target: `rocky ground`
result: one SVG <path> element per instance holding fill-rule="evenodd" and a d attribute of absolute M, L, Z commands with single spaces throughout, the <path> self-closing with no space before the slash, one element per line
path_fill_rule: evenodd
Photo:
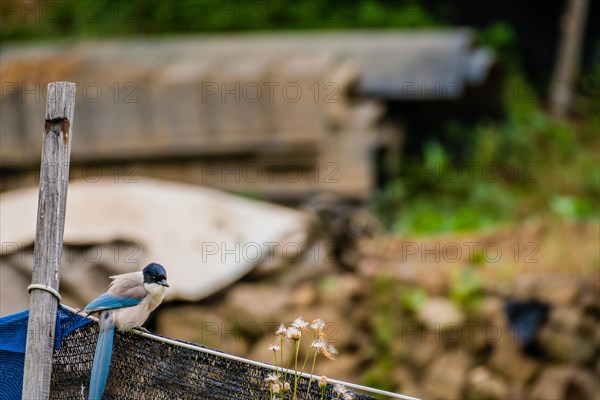
<path fill-rule="evenodd" d="M 597 224 L 552 222 L 530 224 L 473 235 L 417 238 L 383 237 L 360 241 L 357 251 L 346 252 L 346 260 L 355 260 L 343 267 L 329 255 L 327 242 L 318 242 L 305 254 L 302 262 L 281 271 L 260 276 L 252 275 L 210 298 L 195 304 L 169 304 L 162 307 L 154 322 L 156 331 L 164 335 L 195 342 L 230 353 L 271 363 L 274 355 L 267 348 L 273 341 L 277 325 L 300 316 L 307 320 L 321 318 L 326 321 L 329 339 L 340 351 L 337 361 L 317 359 L 316 373 L 375 386 L 418 397 L 444 399 L 597 399 L 600 394 L 598 383 L 600 372 L 600 323 L 599 228 Z"/>
<path fill-rule="evenodd" d="M 198 302 L 170 301 L 154 312 L 147 328 L 165 336 L 198 343 L 235 355 L 271 363 L 274 355 L 268 348 L 275 340 L 274 334 L 280 322 L 288 323 L 300 316 L 309 321 L 321 317 L 327 324 L 325 329 L 328 339 L 340 351 L 336 361 L 318 357 L 314 373 L 423 398 L 449 399 L 599 399 L 598 379 L 600 372 L 600 228 L 597 223 L 535 222 L 473 234 L 419 237 L 395 237 L 384 235 L 364 239 L 365 228 L 355 234 L 347 227 L 357 222 L 344 221 L 338 229 L 316 229 L 319 239 L 301 253 L 301 260 L 279 269 L 256 269 L 241 280 Z M 2 289 L 18 307 L 26 308 L 28 276 L 32 263 L 32 248 L 3 257 L 3 282 L 13 282 Z M 103 277 L 101 289 L 95 288 L 89 278 L 82 277 L 75 291 L 66 280 L 60 289 L 66 304 L 82 307 L 87 301 L 80 294 L 104 290 L 106 273 L 98 271 Z M 72 259 L 63 257 L 63 277 L 73 279 L 94 267 L 81 264 L 88 247 L 66 247 L 64 254 L 74 255 Z M 302 361 L 310 340 L 310 332 L 306 330 L 300 357 Z M 106 244 L 108 256 L 121 243 Z M 106 256 L 100 262 L 107 268 L 113 258 Z"/>

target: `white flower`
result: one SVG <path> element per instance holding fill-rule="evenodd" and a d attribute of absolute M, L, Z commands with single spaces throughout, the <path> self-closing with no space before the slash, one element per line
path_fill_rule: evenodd
<path fill-rule="evenodd" d="M 325 322 L 321 319 L 320 318 L 312 321 L 311 325 L 310 323 L 310 328 L 314 330 L 320 330 L 324 329 L 325 325 Z"/>
<path fill-rule="evenodd" d="M 265 378 L 265 382 L 278 382 L 279 380 L 279 375 L 274 373 L 272 373 L 266 376 L 268 377 Z"/>
<path fill-rule="evenodd" d="M 294 326 L 291 326 L 287 328 L 286 333 L 286 337 L 289 339 L 296 341 L 300 339 L 302 335 L 300 330 Z"/>
<path fill-rule="evenodd" d="M 343 395 L 344 394 L 348 392 L 348 390 L 344 385 L 340 384 L 335 384 L 334 387 L 334 393 L 338 393 Z"/>
<path fill-rule="evenodd" d="M 327 346 L 327 344 L 325 340 L 317 339 L 311 343 L 311 348 L 315 349 L 319 351 L 320 351 Z"/>
<path fill-rule="evenodd" d="M 275 333 L 276 336 L 280 337 L 284 337 L 286 334 L 286 329 L 283 323 L 281 323 L 279 327 Z"/>
<path fill-rule="evenodd" d="M 306 328 L 309 324 L 309 323 L 303 320 L 302 317 L 297 317 L 291 324 L 295 327 L 299 329 L 306 329 Z"/>
<path fill-rule="evenodd" d="M 337 356 L 338 352 L 338 350 L 333 345 L 329 344 L 327 346 L 327 350 L 330 355 L 334 357 Z"/>
<path fill-rule="evenodd" d="M 337 349 L 332 345 L 331 344 L 327 344 L 320 349 L 319 350 L 324 356 L 330 359 L 334 360 L 338 353 Z"/>
<path fill-rule="evenodd" d="M 272 345 L 267 348 L 271 351 L 274 351 L 275 352 L 280 350 L 280 346 L 278 345 Z"/>

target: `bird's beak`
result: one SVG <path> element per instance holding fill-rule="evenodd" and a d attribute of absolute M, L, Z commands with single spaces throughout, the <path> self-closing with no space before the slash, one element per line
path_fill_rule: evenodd
<path fill-rule="evenodd" d="M 170 287 L 166 279 L 164 279 L 159 282 L 157 282 L 161 285 L 166 287 Z"/>

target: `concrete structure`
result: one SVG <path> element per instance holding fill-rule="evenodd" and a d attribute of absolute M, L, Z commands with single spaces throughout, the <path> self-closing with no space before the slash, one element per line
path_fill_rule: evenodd
<path fill-rule="evenodd" d="M 73 177 L 85 179 L 99 174 L 144 175 L 195 183 L 279 199 L 298 198 L 318 191 L 331 191 L 350 198 L 365 199 L 373 185 L 373 149 L 380 134 L 379 122 L 387 100 L 417 101 L 434 99 L 451 100 L 461 97 L 466 86 L 482 82 L 493 59 L 487 52 L 473 49 L 470 31 L 460 29 L 449 31 L 299 33 L 185 37 L 164 39 L 63 43 L 44 45 L 3 46 L 0 61 L 2 107 L 0 111 L 2 190 L 32 182 L 39 160 L 39 146 L 46 82 L 64 80 L 79 82 L 72 153 Z"/>

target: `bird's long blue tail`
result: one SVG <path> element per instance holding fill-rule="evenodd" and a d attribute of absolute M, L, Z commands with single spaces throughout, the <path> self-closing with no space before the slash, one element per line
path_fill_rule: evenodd
<path fill-rule="evenodd" d="M 110 365 L 114 336 L 114 323 L 111 311 L 102 311 L 99 316 L 99 322 L 100 330 L 94 357 L 90 381 L 89 394 L 88 400 L 101 400 L 103 395 L 108 375 Z"/>

